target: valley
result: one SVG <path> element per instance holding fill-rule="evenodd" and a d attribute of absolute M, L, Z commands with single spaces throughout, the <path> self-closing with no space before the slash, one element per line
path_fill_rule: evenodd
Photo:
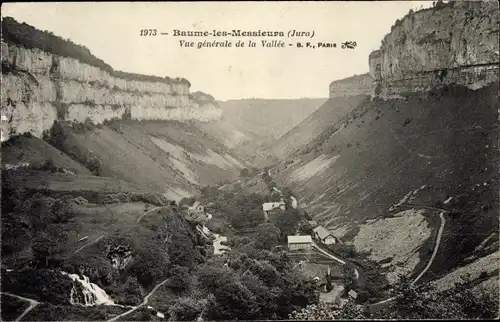
<path fill-rule="evenodd" d="M 325 83 L 325 98 L 243 99 L 223 100 L 200 91 L 192 92 L 188 79 L 137 74 L 115 70 L 80 44 L 2 15 L 1 280 L 1 318 L 7 321 L 86 320 L 91 321 L 327 320 L 348 319 L 471 319 L 498 318 L 499 192 L 500 157 L 498 83 L 498 4 L 486 1 L 438 3 L 431 7 L 409 12 L 394 23 L 377 48 L 364 58 L 367 72 Z M 438 22 L 438 18 L 447 21 L 458 33 Z M 282 40 L 263 40 L 273 46 Z"/>

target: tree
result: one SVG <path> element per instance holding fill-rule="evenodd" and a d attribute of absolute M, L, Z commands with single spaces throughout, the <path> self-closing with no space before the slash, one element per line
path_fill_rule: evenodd
<path fill-rule="evenodd" d="M 343 281 L 345 288 L 347 292 L 353 288 L 356 285 L 357 281 L 356 274 L 356 270 L 355 266 L 351 263 L 347 262 L 343 267 Z"/>
<path fill-rule="evenodd" d="M 189 271 L 187 267 L 183 267 L 178 265 L 173 265 L 169 272 L 170 276 L 169 280 L 167 282 L 167 286 L 178 291 L 182 291 L 187 290 L 190 286 L 191 283 Z"/>
<path fill-rule="evenodd" d="M 277 202 L 281 201 L 282 197 L 280 193 L 279 193 L 273 189 L 271 189 L 271 192 L 268 198 L 269 201 L 272 202 Z"/>
<path fill-rule="evenodd" d="M 170 316 L 169 320 L 174 321 L 194 321 L 203 311 L 206 307 L 209 301 L 205 299 L 201 300 L 191 297 L 182 297 L 177 299 L 173 305 L 169 307 L 168 312 Z"/>
<path fill-rule="evenodd" d="M 266 183 L 270 191 L 271 191 L 275 190 L 273 188 L 277 187 L 277 183 L 274 181 L 270 180 L 267 182 Z"/>
<path fill-rule="evenodd" d="M 248 320 L 257 318 L 258 312 L 258 306 L 256 298 L 248 288 L 242 284 L 237 274 L 233 271 L 227 268 L 219 266 L 205 264 L 199 267 L 198 274 L 198 278 L 201 288 L 208 294 L 213 294 L 216 300 L 216 304 L 210 307 L 207 311 L 207 319 L 212 320 L 225 320 L 244 319 Z"/>
<path fill-rule="evenodd" d="M 271 250 L 274 246 L 279 245 L 280 237 L 280 230 L 273 225 L 268 223 L 264 223 L 257 227 L 256 236 L 254 244 L 257 249 L 262 249 Z"/>
<path fill-rule="evenodd" d="M 278 214 L 275 225 L 281 232 L 282 238 L 286 238 L 286 236 L 295 234 L 297 230 L 298 225 L 301 219 L 301 217 L 298 210 L 293 209 L 287 210 L 282 212 Z"/>
<path fill-rule="evenodd" d="M 249 176 L 250 174 L 249 169 L 247 168 L 243 168 L 240 172 L 240 176 L 243 178 L 245 178 Z"/>
<path fill-rule="evenodd" d="M 313 233 L 313 226 L 312 228 L 308 221 L 304 220 L 301 220 L 298 225 L 298 229 L 299 234 L 308 235 L 312 235 Z"/>
<path fill-rule="evenodd" d="M 168 254 L 169 255 L 171 264 L 174 265 L 184 266 L 190 268 L 194 267 L 195 261 L 195 254 L 196 249 L 194 247 L 193 240 L 188 236 L 180 231 L 175 231 L 171 239 L 171 244 L 169 245 Z"/>
<path fill-rule="evenodd" d="M 179 203 L 179 207 L 186 206 L 191 206 L 196 200 L 196 198 L 194 197 L 188 197 L 190 198 L 185 197 L 181 199 Z"/>
<path fill-rule="evenodd" d="M 66 245 L 67 241 L 67 233 L 58 225 L 51 225 L 46 227 L 46 229 L 37 231 L 35 236 L 33 240 L 32 247 L 33 255 L 37 263 L 42 264 L 46 267 L 50 266 L 49 265 L 49 259 L 53 259 L 64 250 L 64 246 Z"/>
<path fill-rule="evenodd" d="M 60 223 L 67 223 L 73 216 L 72 204 L 73 202 L 71 198 L 71 200 L 65 199 L 66 200 L 59 199 L 54 202 L 54 203 L 52 207 L 52 211 L 54 218 L 55 222 Z"/>
<path fill-rule="evenodd" d="M 55 172 L 57 169 L 54 162 L 52 158 L 47 158 L 49 159 L 46 159 L 44 164 L 42 168 L 43 169 L 48 171 Z"/>
<path fill-rule="evenodd" d="M 265 220 L 265 216 L 262 210 L 260 209 L 254 209 L 249 212 L 250 213 L 246 216 L 247 220 L 247 226 L 252 228 L 256 227 L 260 224 L 262 224 Z"/>
<path fill-rule="evenodd" d="M 10 213 L 2 213 L 2 225 L 1 229 L 2 233 L 1 236 L 2 244 L 1 242 L 2 252 L 4 255 L 21 251 L 30 244 L 31 240 L 31 224 L 29 218 L 26 214 L 17 214 L 9 212 Z"/>

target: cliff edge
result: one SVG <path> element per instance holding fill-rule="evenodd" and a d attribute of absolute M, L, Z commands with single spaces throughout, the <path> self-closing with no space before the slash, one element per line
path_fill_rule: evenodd
<path fill-rule="evenodd" d="M 98 124 L 111 119 L 158 120 L 170 120 L 185 121 L 189 120 L 210 121 L 220 119 L 222 112 L 213 98 L 207 94 L 194 96 L 190 94 L 190 83 L 184 79 L 175 79 L 127 73 L 116 71 L 93 55 L 85 48 L 46 32 L 40 31 L 26 24 L 20 24 L 8 16 L 2 20 L 1 60 L 2 68 L 1 110 L 2 124 L 2 142 L 12 136 L 28 132 L 39 138 L 51 128 L 55 120 L 83 122 L 88 119 Z"/>
<path fill-rule="evenodd" d="M 361 75 L 356 75 L 346 78 L 340 80 L 336 80 L 331 83 L 329 87 L 329 96 L 330 98 L 346 96 L 363 95 L 370 95 L 372 91 L 372 87 L 373 79 L 369 72 Z"/>
<path fill-rule="evenodd" d="M 436 6 L 415 12 L 411 10 L 406 16 L 396 22 L 391 31 L 383 40 L 380 49 L 371 53 L 369 59 L 370 73 L 374 81 L 375 96 L 390 97 L 412 92 L 419 92 L 426 91 L 434 87 L 452 84 L 462 85 L 474 90 L 498 81 L 499 48 L 498 1 L 470 1 L 442 3 L 438 1 Z"/>

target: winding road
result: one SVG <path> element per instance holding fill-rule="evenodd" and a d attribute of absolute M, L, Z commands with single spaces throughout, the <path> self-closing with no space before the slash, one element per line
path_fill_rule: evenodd
<path fill-rule="evenodd" d="M 439 248 L 444 228 L 446 222 L 444 216 L 444 212 L 441 212 L 439 216 L 440 216 L 441 221 L 439 230 L 436 239 L 436 243 L 431 257 L 427 265 L 424 269 L 414 280 L 410 285 L 414 285 L 428 270 L 432 264 L 435 258 Z"/>
<path fill-rule="evenodd" d="M 436 241 L 432 255 L 428 262 L 426 266 L 422 271 L 411 283 L 411 285 L 413 285 L 417 283 L 420 279 L 428 270 L 432 264 L 436 256 L 439 249 L 441 240 L 445 225 L 446 221 L 444 215 L 445 212 L 441 212 L 439 216 L 441 221 L 440 225 L 436 239 Z M 372 304 L 372 306 L 387 303 L 395 299 L 395 297 L 391 297 L 382 301 Z"/>
<path fill-rule="evenodd" d="M 16 295 L 6 292 L 0 292 L 3 294 L 17 298 L 29 302 L 29 307 L 25 309 L 23 313 L 16 318 L 15 321 L 20 321 L 34 308 L 41 303 L 38 301 L 20 296 Z"/>
<path fill-rule="evenodd" d="M 135 311 L 141 307 L 147 304 L 149 299 L 161 286 L 167 282 L 168 278 L 158 284 L 144 297 L 143 302 L 142 302 L 138 305 L 131 308 L 131 309 L 108 320 L 106 321 L 108 322 L 115 321 L 122 317 L 126 316 Z"/>

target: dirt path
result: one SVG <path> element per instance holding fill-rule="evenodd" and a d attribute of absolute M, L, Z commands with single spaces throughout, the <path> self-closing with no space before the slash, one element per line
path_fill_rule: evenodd
<path fill-rule="evenodd" d="M 446 222 L 444 216 L 444 212 L 441 212 L 439 216 L 440 216 L 441 221 L 438 233 L 436 239 L 436 243 L 431 257 L 427 265 L 424 269 L 414 280 L 411 284 L 412 285 L 413 285 L 418 282 L 418 281 L 428 270 L 432 264 L 434 260 L 439 249 L 440 244 L 444 227 Z"/>
<path fill-rule="evenodd" d="M 444 212 L 441 212 L 439 216 L 441 221 L 440 225 L 436 239 L 436 241 L 432 255 L 427 265 L 417 277 L 412 281 L 411 285 L 414 285 L 428 270 L 432 264 L 436 256 L 439 249 L 440 244 L 446 221 L 444 217 Z M 377 305 L 386 303 L 391 301 L 395 299 L 395 297 L 393 297 L 373 304 L 371 305 Z"/>
<path fill-rule="evenodd" d="M 73 254 L 74 255 L 80 251 L 84 248 L 93 244 L 94 244 L 104 237 L 104 235 L 102 235 L 100 236 L 93 241 L 84 245 L 75 251 Z"/>
<path fill-rule="evenodd" d="M 327 252 L 321 248 L 313 241 L 312 244 L 314 248 L 315 248 L 326 256 L 344 265 L 346 264 L 346 262 L 339 258 L 333 255 L 328 252 Z"/>
<path fill-rule="evenodd" d="M 17 298 L 29 302 L 29 307 L 25 309 L 25 311 L 14 320 L 16 321 L 20 321 L 34 308 L 41 303 L 38 301 L 20 296 L 5 292 L 0 292 L 3 294 Z"/>
<path fill-rule="evenodd" d="M 147 211 L 147 212 L 144 213 L 137 219 L 136 224 L 139 223 L 140 220 L 145 216 L 149 214 L 149 213 L 157 210 L 164 207 L 165 206 L 159 206 Z"/>
<path fill-rule="evenodd" d="M 161 286 L 167 282 L 168 278 L 158 284 L 144 297 L 143 302 L 138 305 L 133 307 L 129 310 L 111 319 L 107 320 L 107 322 L 115 321 L 124 316 L 128 315 L 143 306 L 147 304 L 149 299 Z"/>

